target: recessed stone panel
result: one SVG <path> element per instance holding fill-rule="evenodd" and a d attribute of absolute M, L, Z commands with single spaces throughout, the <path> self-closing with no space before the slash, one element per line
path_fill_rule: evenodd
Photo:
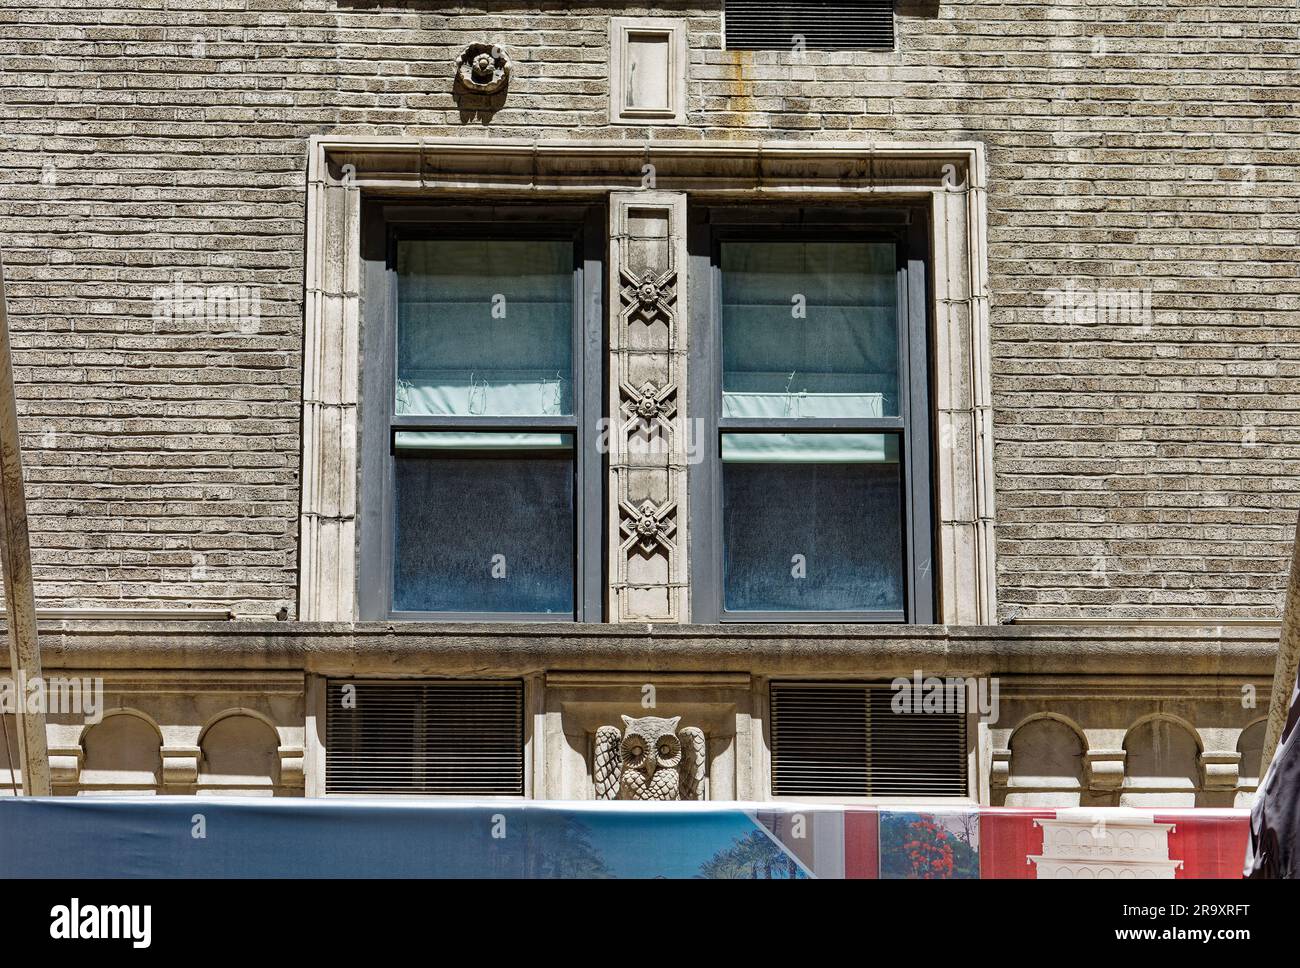
<path fill-rule="evenodd" d="M 610 121 L 619 124 L 681 124 L 685 122 L 686 78 L 688 65 L 685 21 L 671 18 L 641 18 L 615 17 L 610 20 Z"/>

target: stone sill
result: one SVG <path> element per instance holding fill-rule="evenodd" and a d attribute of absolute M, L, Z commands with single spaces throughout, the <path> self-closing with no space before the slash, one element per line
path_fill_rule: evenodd
<path fill-rule="evenodd" d="M 296 670 L 329 675 L 523 675 L 556 670 L 740 673 L 767 676 L 893 677 L 921 669 L 927 675 L 1151 675 L 1272 677 L 1278 637 L 1277 627 L 1248 625 L 1161 626 L 1141 625 L 1050 625 L 948 626 L 785 624 L 678 625 L 534 623 L 379 623 L 65 621 L 39 623 L 43 664 L 50 669 L 95 669 Z"/>

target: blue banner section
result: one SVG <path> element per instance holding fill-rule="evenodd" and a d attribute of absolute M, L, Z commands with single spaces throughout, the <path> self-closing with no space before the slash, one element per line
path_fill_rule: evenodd
<path fill-rule="evenodd" d="M 843 813 L 837 808 L 703 803 L 641 803 L 467 802 L 378 799 L 263 799 L 153 797 L 145 798 L 21 798 L 0 800 L 0 877 L 135 878 L 571 878 L 794 878 L 843 876 Z"/>

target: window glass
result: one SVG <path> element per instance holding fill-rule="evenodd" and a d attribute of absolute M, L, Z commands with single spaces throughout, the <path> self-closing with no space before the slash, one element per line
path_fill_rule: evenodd
<path fill-rule="evenodd" d="M 845 417 L 874 418 L 900 415 L 896 249 L 892 243 L 842 242 L 733 241 L 721 243 L 723 380 L 723 417 L 754 418 Z"/>
<path fill-rule="evenodd" d="M 574 613 L 575 468 L 572 457 L 446 456 L 399 452 L 395 459 L 394 610 L 405 611 Z"/>
<path fill-rule="evenodd" d="M 895 611 L 904 609 L 904 568 L 899 439 L 894 435 L 856 434 L 722 434 L 723 476 L 724 607 L 729 611 Z"/>
<path fill-rule="evenodd" d="M 396 415 L 570 415 L 574 412 L 572 387 L 574 252 L 572 240 L 401 240 L 397 247 L 398 303 Z"/>

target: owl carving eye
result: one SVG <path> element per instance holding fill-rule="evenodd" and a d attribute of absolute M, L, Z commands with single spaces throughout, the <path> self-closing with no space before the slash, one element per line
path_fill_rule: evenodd
<path fill-rule="evenodd" d="M 682 751 L 680 741 L 674 736 L 664 736 L 659 739 L 656 748 L 657 759 L 665 766 L 676 766 L 680 760 Z"/>
<path fill-rule="evenodd" d="M 639 765 L 644 759 L 646 755 L 646 745 L 642 737 L 631 735 L 624 738 L 621 745 L 621 755 L 625 763 L 632 765 Z"/>

